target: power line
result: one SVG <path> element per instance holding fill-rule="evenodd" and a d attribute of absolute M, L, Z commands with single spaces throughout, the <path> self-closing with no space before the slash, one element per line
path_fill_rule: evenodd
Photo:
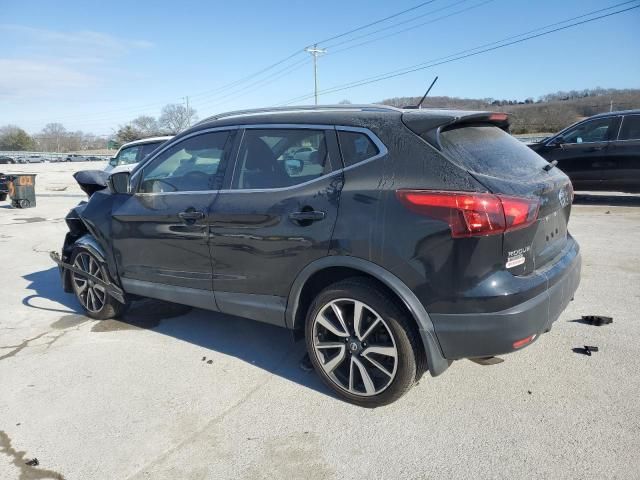
<path fill-rule="evenodd" d="M 506 38 L 492 43 L 455 53 L 448 56 L 417 64 L 371 77 L 336 86 L 319 92 L 323 94 L 333 93 L 404 75 L 470 57 L 502 48 L 570 28 L 629 11 L 640 7 L 640 5 L 636 5 L 625 9 L 598 16 L 585 20 L 549 30 L 505 43 L 501 43 L 512 38 L 516 38 L 527 34 L 522 34 Z M 538 28 L 535 31 L 546 29 L 552 26 L 571 21 L 588 16 L 603 10 L 603 8 L 589 13 L 568 19 L 564 21 Z M 313 94 L 307 94 L 285 101 L 277 105 L 288 105 L 292 103 L 310 98 Z M 607 10 L 627 4 L 632 2 L 624 2 L 605 9 Z M 482 48 L 485 46 L 499 44 L 499 45 L 488 48 Z M 437 61 L 443 58 L 448 60 L 439 61 Z"/>
<path fill-rule="evenodd" d="M 334 54 L 340 53 L 381 40 L 392 37 L 423 26 L 431 24 L 444 19 L 464 13 L 473 9 L 478 8 L 496 0 L 486 0 L 481 2 L 436 18 L 431 20 L 407 27 L 398 31 L 368 40 L 336 50 L 333 50 L 329 53 Z M 464 2 L 459 2 L 450 6 L 454 6 Z M 364 35 L 358 38 L 363 38 L 370 35 Z M 340 44 L 351 43 L 351 41 L 347 42 L 343 42 Z M 439 11 L 444 10 L 444 8 L 437 10 Z M 430 12 L 435 13 L 436 11 Z M 401 25 L 399 24 L 395 26 Z"/>
<path fill-rule="evenodd" d="M 437 0 L 430 0 L 421 3 L 412 7 L 375 21 L 369 23 L 340 34 L 327 38 L 321 41 L 315 42 L 317 44 L 325 44 L 331 41 L 351 34 L 365 29 L 371 26 L 382 23 L 390 19 L 395 18 L 404 14 L 418 9 L 424 6 L 435 2 Z"/>
<path fill-rule="evenodd" d="M 275 62 L 253 73 L 234 81 L 213 89 L 200 92 L 189 95 L 193 98 L 200 97 L 207 97 L 230 89 L 238 86 L 263 74 L 289 61 L 304 52 L 304 49 L 298 49 L 282 59 Z M 434 2 L 435 0 L 430 0 L 421 3 L 415 6 L 401 11 L 384 18 L 333 36 L 320 42 L 314 42 L 318 44 L 329 41 L 337 38 L 341 38 L 350 34 L 399 16 Z M 159 107 L 166 104 L 166 102 L 157 102 L 134 107 L 126 107 L 100 112 L 99 117 L 104 118 L 115 113 L 120 113 L 146 110 Z M 71 120 L 81 118 L 86 114 L 75 114 L 61 117 L 57 117 L 57 121 Z M 93 116 L 94 120 L 97 117 Z"/>
<path fill-rule="evenodd" d="M 334 44 L 324 45 L 324 47 L 333 49 L 338 46 L 358 40 L 375 34 L 384 31 L 409 23 L 413 22 L 419 19 L 430 15 L 438 12 L 444 10 L 454 7 L 462 3 L 468 2 L 470 0 L 460 0 L 452 4 L 433 10 L 424 13 L 413 17 L 409 19 L 398 22 L 392 24 L 372 31 L 352 38 L 344 40 Z"/>

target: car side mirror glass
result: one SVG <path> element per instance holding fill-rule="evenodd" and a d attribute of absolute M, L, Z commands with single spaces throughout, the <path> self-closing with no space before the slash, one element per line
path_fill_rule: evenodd
<path fill-rule="evenodd" d="M 304 162 L 299 159 L 291 158 L 284 161 L 284 166 L 287 173 L 290 176 L 296 175 L 302 172 L 304 166 Z"/>
<path fill-rule="evenodd" d="M 116 157 L 111 157 L 109 161 L 109 165 L 113 167 L 117 166 L 117 161 Z"/>
<path fill-rule="evenodd" d="M 118 172 L 109 176 L 107 180 L 107 185 L 109 189 L 112 193 L 125 194 L 130 193 L 130 172 Z"/>

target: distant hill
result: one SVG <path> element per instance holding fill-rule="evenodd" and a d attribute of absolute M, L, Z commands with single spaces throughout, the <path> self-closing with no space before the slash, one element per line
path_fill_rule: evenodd
<path fill-rule="evenodd" d="M 422 106 L 429 108 L 448 108 L 457 109 L 501 111 L 510 113 L 511 127 L 511 132 L 515 134 L 532 133 L 550 133 L 558 131 L 576 121 L 595 114 L 610 111 L 640 108 L 640 89 L 610 89 L 596 88 L 582 91 L 558 92 L 545 95 L 536 100 L 529 98 L 522 100 L 501 100 L 489 98 L 481 99 L 469 99 L 443 96 L 437 97 L 428 97 Z M 421 97 L 398 97 L 385 100 L 378 103 L 400 107 L 417 104 Z"/>

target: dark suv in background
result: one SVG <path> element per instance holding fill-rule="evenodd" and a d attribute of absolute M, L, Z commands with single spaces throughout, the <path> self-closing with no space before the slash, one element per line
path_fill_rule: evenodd
<path fill-rule="evenodd" d="M 546 139 L 539 143 L 530 145 L 533 150 L 550 162 L 557 161 L 557 166 L 570 177 L 576 190 L 621 191 L 631 193 L 640 193 L 640 109 L 599 114 L 570 126 L 553 136 Z"/>
<path fill-rule="evenodd" d="M 581 261 L 578 246 L 567 230 L 572 198 L 571 184 L 566 175 L 507 133 L 507 115 L 496 113 L 430 110 L 407 110 L 378 106 L 342 106 L 245 111 L 211 117 L 166 143 L 132 170 L 111 175 L 108 189 L 96 192 L 67 216 L 69 230 L 61 254 L 51 253 L 61 268 L 65 290 L 74 292 L 90 318 L 105 319 L 122 314 L 128 302 L 138 297 L 150 297 L 249 318 L 292 329 L 304 337 L 312 363 L 323 381 L 345 400 L 368 407 L 390 403 L 406 392 L 426 369 L 436 377 L 456 359 L 489 357 L 522 349 L 547 332 L 573 296 L 579 282 Z"/>

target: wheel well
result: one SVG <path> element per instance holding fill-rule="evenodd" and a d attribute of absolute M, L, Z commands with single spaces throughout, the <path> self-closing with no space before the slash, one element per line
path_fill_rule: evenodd
<path fill-rule="evenodd" d="M 372 275 L 357 269 L 349 267 L 336 266 L 325 268 L 313 274 L 306 282 L 301 291 L 294 320 L 294 329 L 298 331 L 304 331 L 305 322 L 308 310 L 318 293 L 330 285 L 348 278 L 358 277 L 365 278 L 374 283 L 390 297 L 409 317 L 415 320 L 412 314 L 406 305 L 394 291 L 385 284 Z"/>

